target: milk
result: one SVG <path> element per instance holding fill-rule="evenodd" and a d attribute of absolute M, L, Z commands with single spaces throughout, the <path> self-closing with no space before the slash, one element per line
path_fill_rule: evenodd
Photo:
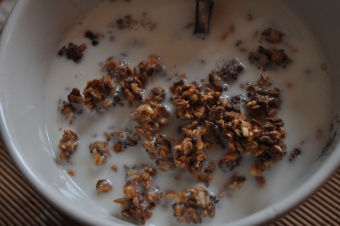
<path fill-rule="evenodd" d="M 118 1 L 104 1 L 84 18 L 77 22 L 61 42 L 55 53 L 63 46 L 71 42 L 78 44 L 89 43 L 81 63 L 77 64 L 56 54 L 45 82 L 46 86 L 44 114 L 48 133 L 56 161 L 65 171 L 72 170 L 76 174 L 71 177 L 83 192 L 92 199 L 95 204 L 101 206 L 101 212 L 121 218 L 119 204 L 112 203 L 114 199 L 123 197 L 122 188 L 125 183 L 123 166 L 145 163 L 156 167 L 153 161 L 149 159 L 145 151 L 141 146 L 129 147 L 123 152 L 118 154 L 112 151 L 107 163 L 102 166 L 94 166 L 88 145 L 95 140 L 105 140 L 104 133 L 113 129 L 128 129 L 133 132 L 134 125 L 128 114 L 135 108 L 126 106 L 122 107 L 116 106 L 104 113 L 90 112 L 85 107 L 82 115 L 76 115 L 71 126 L 67 117 L 61 116 L 58 107 L 58 100 L 66 100 L 71 88 L 76 87 L 83 91 L 87 81 L 101 77 L 101 66 L 109 56 L 115 56 L 134 66 L 152 54 L 160 57 L 165 67 L 165 74 L 158 75 L 148 82 L 147 90 L 161 84 L 167 91 L 172 83 L 180 78 L 174 75 L 188 74 L 187 82 L 206 80 L 210 71 L 217 68 L 223 60 L 237 57 L 245 65 L 245 70 L 235 82 L 229 82 L 228 90 L 223 92 L 223 96 L 232 96 L 247 92 L 239 85 L 257 81 L 262 73 L 268 74 L 275 87 L 280 88 L 283 102 L 277 116 L 284 120 L 287 136 L 286 141 L 288 153 L 282 161 L 272 165 L 271 169 L 263 174 L 267 181 L 265 188 L 259 188 L 249 170 L 254 158 L 246 156 L 242 161 L 240 166 L 230 173 L 217 167 L 208 190 L 213 194 L 217 195 L 224 191 L 225 197 L 218 202 L 216 209 L 216 216 L 212 219 L 204 219 L 205 224 L 216 224 L 233 221 L 255 212 L 284 197 L 292 191 L 305 170 L 316 158 L 324 143 L 324 139 L 316 140 L 315 135 L 318 130 L 326 132 L 330 107 L 330 84 L 328 72 L 320 67 L 327 62 L 312 35 L 295 14 L 277 1 L 253 1 L 249 0 L 231 1 L 216 0 L 209 35 L 203 38 L 192 35 L 194 27 L 187 25 L 194 22 L 195 1 L 191 0 L 158 0 Z M 283 48 L 293 61 L 286 69 L 279 68 L 263 72 L 250 63 L 247 58 L 249 51 L 255 51 L 259 44 L 255 32 L 260 32 L 270 26 L 284 33 L 285 43 L 274 46 L 278 48 Z M 183 172 L 179 181 L 174 179 L 179 171 L 169 172 L 158 172 L 153 187 L 157 187 L 160 191 L 181 191 L 197 185 L 202 185 Z M 58 143 L 65 129 L 71 129 L 80 133 L 79 146 L 69 162 L 59 159 Z M 177 220 L 172 216 L 171 203 L 165 201 L 153 211 L 154 216 L 147 221 L 147 225 L 175 225 Z M 155 28 L 136 26 L 132 29 L 119 30 L 111 26 L 116 20 L 129 14 L 135 19 L 143 19 L 155 24 Z M 240 191 L 225 191 L 225 185 L 234 173 L 245 176 L 247 180 Z M 109 179 L 114 188 L 106 194 L 98 194 L 95 187 L 96 183 L 100 179 Z M 172 117 L 165 131 L 170 136 L 175 136 L 178 127 L 187 124 Z M 83 35 L 88 30 L 105 35 L 94 47 Z M 288 162 L 289 154 L 295 148 L 300 148 L 303 155 L 293 162 Z M 217 150 L 207 155 L 216 163 L 227 150 Z M 171 95 L 168 91 L 165 103 L 173 114 L 174 110 L 169 101 Z M 240 39 L 247 52 L 243 52 L 235 45 Z M 224 38 L 232 25 L 235 30 Z M 117 173 L 111 170 L 111 165 L 117 165 Z M 254 17 L 250 22 L 248 14 Z"/>

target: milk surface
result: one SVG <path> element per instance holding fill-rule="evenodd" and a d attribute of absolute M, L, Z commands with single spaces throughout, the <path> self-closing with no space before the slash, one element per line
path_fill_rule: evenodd
<path fill-rule="evenodd" d="M 326 132 L 330 109 L 330 82 L 328 72 L 322 66 L 327 62 L 313 36 L 295 14 L 277 1 L 256 1 L 248 0 L 230 1 L 216 0 L 209 35 L 203 38 L 193 35 L 195 11 L 195 0 L 136 0 L 128 1 L 118 0 L 116 1 L 104 1 L 80 21 L 75 21 L 74 26 L 60 43 L 59 49 L 70 42 L 77 44 L 87 43 L 89 47 L 85 50 L 83 60 L 78 64 L 57 55 L 57 50 L 46 80 L 46 87 L 44 113 L 47 130 L 56 161 L 65 171 L 72 170 L 75 174 L 72 178 L 82 191 L 98 205 L 102 207 L 100 211 L 120 218 L 120 206 L 112 201 L 123 196 L 122 189 L 125 183 L 123 166 L 144 163 L 156 167 L 141 146 L 129 147 L 122 153 L 116 153 L 111 150 L 111 155 L 104 166 L 94 166 L 88 145 L 95 140 L 105 140 L 104 133 L 113 129 L 128 129 L 133 131 L 134 125 L 129 116 L 134 107 L 113 107 L 109 111 L 100 113 L 84 110 L 82 115 L 76 115 L 71 126 L 67 117 L 62 116 L 58 110 L 58 101 L 65 100 L 73 87 L 83 90 L 89 80 L 101 77 L 101 67 L 107 58 L 113 56 L 121 59 L 133 66 L 153 55 L 160 56 L 165 67 L 165 74 L 158 75 L 148 82 L 148 89 L 161 85 L 167 90 L 183 73 L 188 75 L 187 82 L 198 81 L 208 78 L 208 74 L 226 59 L 238 58 L 246 68 L 236 82 L 229 83 L 228 90 L 221 94 L 229 97 L 247 92 L 239 85 L 256 82 L 262 73 L 268 74 L 275 87 L 280 89 L 283 102 L 277 116 L 284 120 L 287 136 L 286 141 L 288 153 L 281 162 L 272 165 L 271 169 L 263 174 L 267 181 L 265 188 L 259 188 L 249 170 L 253 162 L 252 156 L 244 157 L 240 166 L 230 173 L 217 167 L 208 190 L 216 195 L 224 191 L 225 197 L 216 205 L 216 216 L 212 219 L 208 218 L 204 219 L 204 224 L 218 224 L 235 220 L 267 207 L 270 203 L 282 199 L 294 190 L 294 186 L 305 171 L 315 160 L 324 143 L 324 139 L 314 139 L 317 131 Z M 260 44 L 256 31 L 261 32 L 270 26 L 284 33 L 284 43 L 273 47 L 283 48 L 293 61 L 286 69 L 279 68 L 265 71 L 260 70 L 248 60 L 248 51 L 255 51 Z M 181 174 L 181 180 L 174 180 L 179 171 L 165 172 L 159 171 L 152 185 L 163 192 L 185 190 L 196 185 L 202 185 L 191 178 L 186 172 Z M 58 143 L 65 129 L 76 131 L 80 134 L 79 145 L 69 163 L 59 159 Z M 153 211 L 153 217 L 147 221 L 147 225 L 177 225 L 176 219 L 172 216 L 171 203 L 165 201 Z M 149 24 L 156 24 L 151 30 L 149 26 L 136 26 L 131 29 L 120 30 L 112 26 L 116 20 L 130 14 L 136 20 L 144 19 Z M 225 191 L 224 187 L 234 173 L 245 176 L 247 180 L 242 189 L 235 191 Z M 114 188 L 106 194 L 97 194 L 95 186 L 98 179 L 109 179 Z M 175 136 L 178 127 L 187 124 L 170 116 L 170 123 L 165 130 L 169 136 Z M 92 46 L 89 40 L 82 35 L 88 30 L 105 35 L 96 46 Z M 289 154 L 295 147 L 301 149 L 302 155 L 293 162 L 288 162 Z M 217 150 L 207 155 L 216 163 L 227 150 Z M 165 104 L 174 112 L 173 108 L 169 101 L 171 95 L 168 91 Z M 242 51 L 235 45 L 238 40 L 242 41 L 241 47 L 247 51 Z M 117 173 L 111 170 L 111 165 L 117 165 Z"/>

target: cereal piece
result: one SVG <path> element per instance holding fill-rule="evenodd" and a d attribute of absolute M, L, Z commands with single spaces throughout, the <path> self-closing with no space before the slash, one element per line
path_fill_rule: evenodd
<path fill-rule="evenodd" d="M 259 68 L 261 68 L 265 70 L 271 68 L 278 66 L 283 67 L 281 68 L 286 68 L 292 61 L 285 52 L 285 50 L 283 49 L 279 49 L 273 48 L 267 49 L 262 46 L 259 46 L 256 52 L 250 52 L 248 58 L 252 64 L 254 64 Z"/>
<path fill-rule="evenodd" d="M 111 132 L 105 132 L 105 135 L 108 142 L 114 138 L 114 137 L 118 137 L 117 138 L 113 144 L 113 150 L 117 153 L 119 153 L 125 151 L 126 147 L 136 146 L 137 145 L 139 140 L 140 140 L 140 136 L 136 133 L 131 136 L 129 131 L 125 130 L 115 130 Z"/>
<path fill-rule="evenodd" d="M 264 177 L 262 176 L 258 176 L 257 178 L 256 176 L 256 181 L 258 184 L 260 188 L 264 187 L 264 186 L 266 183 L 266 181 Z"/>
<path fill-rule="evenodd" d="M 71 176 L 75 176 L 75 172 L 72 170 L 68 170 L 67 173 Z"/>
<path fill-rule="evenodd" d="M 293 150 L 290 154 L 289 161 L 292 162 L 298 157 L 301 155 L 301 150 L 297 148 L 293 149 Z"/>
<path fill-rule="evenodd" d="M 117 172 L 117 166 L 116 165 L 112 165 L 111 170 L 115 172 Z"/>
<path fill-rule="evenodd" d="M 277 44 L 282 42 L 282 37 L 283 39 L 284 34 L 279 31 L 272 28 L 268 28 L 262 32 L 261 35 L 266 41 L 273 44 Z"/>
<path fill-rule="evenodd" d="M 234 174 L 231 178 L 229 182 L 227 183 L 226 187 L 229 189 L 233 189 L 237 190 L 241 189 L 243 185 L 246 180 L 247 179 L 243 176 L 240 176 L 236 174 Z"/>
<path fill-rule="evenodd" d="M 176 197 L 176 193 L 171 191 L 169 193 L 168 191 L 165 195 L 165 198 L 168 200 L 172 200 Z"/>
<path fill-rule="evenodd" d="M 150 159 L 152 159 L 156 158 L 156 164 L 160 171 L 167 171 L 174 170 L 176 166 L 175 167 L 174 159 L 171 152 L 171 144 L 164 136 L 160 135 L 159 135 L 155 137 L 154 141 L 145 141 L 143 142 L 143 146 L 147 151 L 150 157 Z"/>
<path fill-rule="evenodd" d="M 112 100 L 108 99 L 109 94 L 114 94 L 115 90 L 115 84 L 114 84 L 109 76 L 103 76 L 99 79 L 95 79 L 87 82 L 87 84 L 84 90 L 83 89 L 84 99 L 84 104 L 89 108 L 91 112 L 94 110 L 104 109 L 106 110 L 110 107 L 112 106 Z"/>
<path fill-rule="evenodd" d="M 222 63 L 216 70 L 211 72 L 211 74 L 215 74 L 219 77 L 223 78 L 224 79 L 232 78 L 233 80 L 237 80 L 237 79 L 241 72 L 242 73 L 244 69 L 244 65 L 236 58 L 229 60 L 225 60 Z"/>
<path fill-rule="evenodd" d="M 261 88 L 260 84 L 256 84 L 251 86 L 247 87 L 248 95 L 247 93 L 248 100 L 245 101 L 245 105 L 250 115 L 254 117 L 264 116 L 268 117 L 272 117 L 276 115 L 277 111 L 281 104 L 280 89 L 271 89 Z M 271 83 L 268 76 L 262 74 L 259 83 L 262 83 L 262 87 L 268 87 Z"/>
<path fill-rule="evenodd" d="M 63 135 L 59 143 L 58 147 L 60 151 L 60 159 L 65 159 L 63 158 L 69 159 L 72 154 L 74 153 L 77 148 L 79 141 L 78 142 L 79 135 L 71 130 L 64 130 L 64 131 Z"/>
<path fill-rule="evenodd" d="M 165 89 L 162 87 L 156 87 L 152 89 L 151 90 L 148 96 L 147 96 L 145 100 L 147 101 L 151 101 L 159 103 L 163 101 L 164 100 L 166 96 Z"/>
<path fill-rule="evenodd" d="M 108 156 L 110 156 L 109 148 L 108 146 L 108 142 L 106 141 L 94 141 L 94 142 L 90 144 L 89 149 L 90 147 L 90 152 L 93 156 L 93 164 L 96 165 L 101 165 L 105 164 Z"/>
<path fill-rule="evenodd" d="M 137 167 L 134 171 L 132 175 L 129 175 L 130 179 L 127 179 L 124 187 L 123 188 L 123 192 L 125 196 L 122 198 L 115 199 L 114 202 L 121 205 L 121 214 L 123 217 L 137 221 L 139 224 L 144 225 L 147 219 L 151 218 L 152 214 L 151 210 L 155 208 L 155 205 L 159 205 L 163 197 L 163 193 L 157 191 L 157 189 L 149 190 L 152 184 L 152 176 L 156 175 L 156 170 L 146 166 L 139 169 Z"/>
<path fill-rule="evenodd" d="M 126 15 L 126 16 L 119 18 L 116 22 L 117 27 L 122 30 L 125 29 L 130 29 L 135 25 L 137 24 L 137 21 L 133 19 L 131 15 Z"/>
<path fill-rule="evenodd" d="M 95 33 L 89 30 L 87 30 L 84 34 L 85 37 L 91 40 L 91 44 L 94 46 L 98 45 L 99 43 L 99 38 L 103 35 L 98 34 L 100 33 Z"/>
<path fill-rule="evenodd" d="M 176 217 L 178 222 L 183 222 L 189 223 L 191 222 L 195 224 L 202 223 L 202 218 L 208 217 L 213 218 L 215 214 L 215 202 L 212 200 L 216 200 L 216 197 L 212 196 L 203 186 L 198 186 L 187 190 L 187 192 L 178 192 L 176 198 L 176 202 L 172 206 L 173 211 L 173 215 Z"/>
<path fill-rule="evenodd" d="M 141 104 L 138 108 L 132 111 L 130 115 L 132 120 L 135 121 L 135 128 L 138 133 L 149 140 L 149 141 L 153 140 L 153 138 L 163 125 L 162 120 L 169 117 L 169 112 L 167 108 L 156 103 L 152 102 L 145 104 Z"/>
<path fill-rule="evenodd" d="M 68 96 L 67 95 L 68 100 L 72 105 L 72 103 L 75 104 L 83 104 L 84 100 L 81 94 L 79 89 L 75 88 L 74 87 Z"/>
<path fill-rule="evenodd" d="M 101 179 L 97 181 L 96 185 L 96 189 L 100 195 L 100 193 L 105 193 L 109 192 L 112 188 L 112 186 L 111 182 L 107 179 Z"/>
<path fill-rule="evenodd" d="M 213 106 L 216 105 L 220 98 L 220 92 L 216 92 L 208 88 L 206 90 L 205 94 L 200 86 L 196 83 L 185 84 L 183 80 L 179 80 L 181 81 L 174 83 L 173 90 L 175 94 L 171 99 L 171 103 L 176 108 L 175 112 L 175 116 L 179 119 L 184 120 L 204 120 L 208 115 L 208 109 Z"/>
<path fill-rule="evenodd" d="M 64 46 L 58 51 L 58 55 L 62 56 L 65 54 L 67 58 L 72 60 L 77 63 L 81 63 L 80 62 L 83 56 L 83 52 L 86 50 L 87 46 L 85 43 L 78 46 L 72 43 L 70 43 L 68 44 L 68 48 L 65 46 Z"/>

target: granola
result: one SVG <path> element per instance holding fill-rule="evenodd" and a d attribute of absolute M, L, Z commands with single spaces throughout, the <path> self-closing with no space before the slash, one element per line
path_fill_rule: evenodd
<path fill-rule="evenodd" d="M 58 51 L 58 55 L 61 56 L 66 55 L 67 59 L 68 59 L 75 61 L 73 62 L 80 63 L 83 56 L 83 52 L 87 49 L 87 45 L 84 43 L 80 45 L 79 46 L 73 43 L 69 43 L 68 46 L 69 47 L 64 46 Z"/>
<path fill-rule="evenodd" d="M 125 196 L 122 198 L 115 199 L 114 202 L 121 205 L 121 215 L 126 218 L 134 220 L 143 225 L 147 222 L 145 221 L 151 217 L 152 217 L 152 209 L 161 202 L 163 197 L 163 193 L 157 191 L 157 189 L 150 189 L 152 184 L 152 177 L 156 175 L 156 170 L 146 166 L 143 167 L 130 169 L 128 166 L 127 170 L 129 170 L 125 185 L 123 188 L 123 192 Z"/>
<path fill-rule="evenodd" d="M 71 130 L 64 130 L 63 136 L 59 142 L 58 149 L 59 147 L 60 153 L 60 159 L 65 159 L 63 158 L 69 159 L 73 153 L 74 153 L 77 148 L 78 144 L 79 140 L 78 142 L 79 135 Z"/>
<path fill-rule="evenodd" d="M 178 222 L 184 222 L 189 223 L 191 222 L 195 224 L 202 223 L 202 218 L 208 217 L 212 218 L 215 214 L 215 202 L 216 198 L 209 194 L 209 193 L 203 186 L 198 186 L 187 190 L 187 192 L 181 192 L 177 193 L 175 202 L 172 206 L 173 214 L 177 219 Z"/>

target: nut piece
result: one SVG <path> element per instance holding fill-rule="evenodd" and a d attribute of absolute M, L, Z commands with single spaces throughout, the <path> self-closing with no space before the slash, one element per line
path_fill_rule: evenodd
<path fill-rule="evenodd" d="M 90 144 L 89 149 L 90 147 L 90 153 L 92 153 L 93 157 L 93 164 L 96 165 L 101 165 L 105 164 L 108 156 L 110 156 L 109 148 L 108 146 L 108 142 L 106 141 L 94 141 L 94 142 Z"/>
<path fill-rule="evenodd" d="M 105 193 L 109 192 L 112 188 L 112 186 L 111 182 L 107 179 L 100 179 L 102 180 L 98 180 L 96 184 L 96 188 L 99 194 L 101 193 Z"/>
<path fill-rule="evenodd" d="M 176 217 L 178 222 L 184 222 L 189 223 L 191 222 L 195 224 L 202 223 L 202 218 L 209 216 L 210 218 L 214 217 L 215 213 L 215 203 L 217 200 L 215 196 L 210 195 L 208 191 L 202 186 L 198 186 L 187 190 L 187 192 L 178 192 L 176 198 L 176 202 L 172 206 L 173 211 L 173 215 Z"/>
<path fill-rule="evenodd" d="M 70 157 L 74 152 L 77 148 L 78 144 L 79 140 L 78 142 L 79 135 L 71 130 L 64 130 L 63 136 L 59 142 L 59 143 L 58 147 L 61 152 L 60 155 L 60 159 L 65 159 L 63 158 L 69 159 Z"/>

